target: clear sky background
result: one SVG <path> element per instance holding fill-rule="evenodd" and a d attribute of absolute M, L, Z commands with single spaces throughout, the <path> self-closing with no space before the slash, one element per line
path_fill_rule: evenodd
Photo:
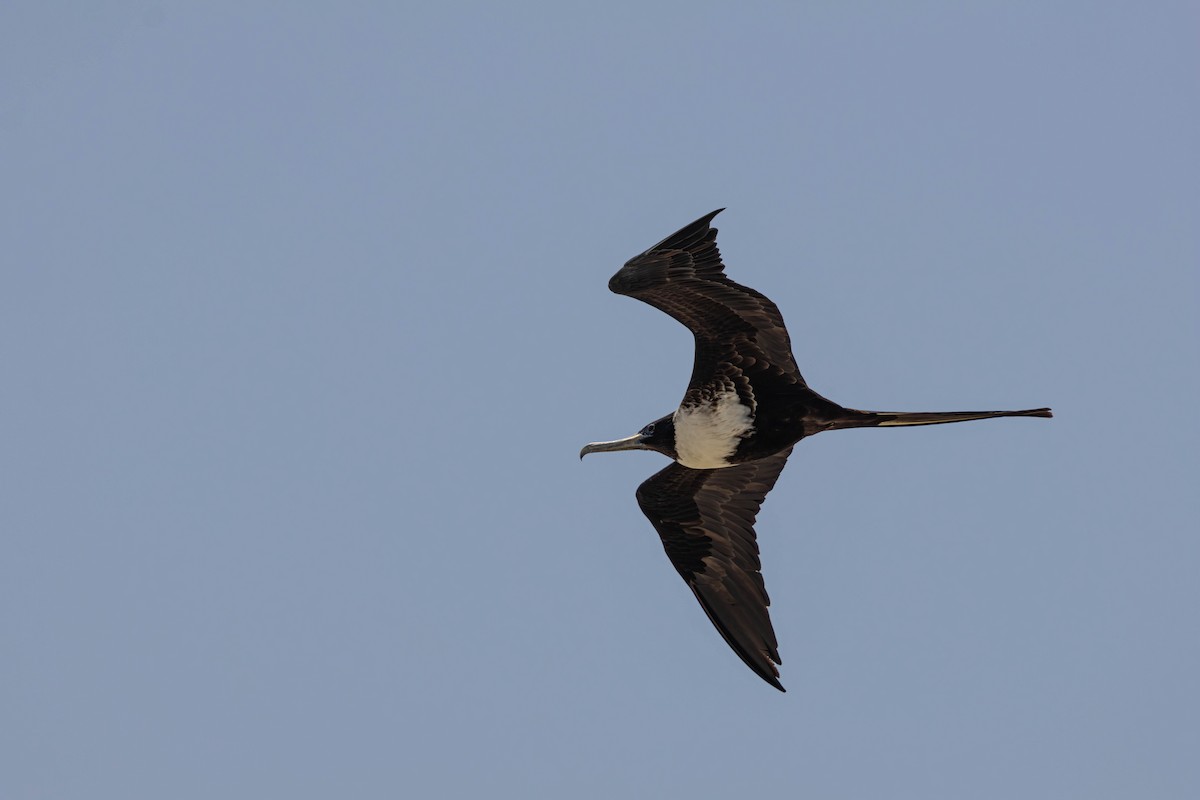
<path fill-rule="evenodd" d="M 5 2 L 0 13 L 0 795 L 6 799 L 438 797 L 1191 798 L 1200 796 L 1200 573 L 1197 276 L 1200 251 L 1200 12 L 1194 3 L 832 3 L 190 4 Z M 830 433 L 801 443 L 758 520 L 787 695 L 769 689 L 727 649 L 672 568 L 633 498 L 636 486 L 665 462 L 650 452 L 576 458 L 582 443 L 628 435 L 678 404 L 691 368 L 691 336 L 666 315 L 605 289 L 623 260 L 714 207 L 729 274 L 779 303 L 810 385 L 843 404 L 886 411 L 1054 407 L 1056 418 Z"/>

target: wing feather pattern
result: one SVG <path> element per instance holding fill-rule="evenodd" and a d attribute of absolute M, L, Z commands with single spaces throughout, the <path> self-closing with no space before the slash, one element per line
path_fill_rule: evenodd
<path fill-rule="evenodd" d="M 762 576 L 754 523 L 765 496 L 773 488 L 791 452 L 790 447 L 770 457 L 721 469 L 695 470 L 673 463 L 647 480 L 637 489 L 638 504 L 660 534 L 666 554 L 697 598 L 711 621 L 737 655 L 764 680 L 782 692 L 777 664 L 782 664 L 768 610 L 769 599 Z"/>
<path fill-rule="evenodd" d="M 759 292 L 727 278 L 716 242 L 717 229 L 710 226 L 711 221 L 722 209 L 718 209 L 686 226 L 628 262 L 609 280 L 610 291 L 641 300 L 665 312 L 689 328 L 696 338 L 696 362 L 693 378 L 710 375 L 718 362 L 731 360 L 746 367 L 754 366 L 746 361 L 761 361 L 757 369 L 773 367 L 803 386 L 804 381 L 793 358 L 790 339 L 777 305 Z"/>

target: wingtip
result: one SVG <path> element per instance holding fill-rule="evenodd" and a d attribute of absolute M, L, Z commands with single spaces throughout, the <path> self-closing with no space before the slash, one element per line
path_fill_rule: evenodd
<path fill-rule="evenodd" d="M 766 682 L 774 688 L 781 692 L 787 692 L 779 679 L 779 671 L 776 665 L 781 665 L 782 661 L 778 657 L 777 653 L 773 653 L 769 655 L 771 662 L 767 664 L 771 671 L 762 670 L 752 665 L 752 669 Z"/>
<path fill-rule="evenodd" d="M 714 217 L 726 209 L 719 208 L 691 222 L 646 250 L 626 263 L 627 266 L 642 257 L 657 250 L 683 250 L 699 245 L 715 236 L 715 231 L 710 224 Z"/>
<path fill-rule="evenodd" d="M 715 210 L 705 215 L 694 222 L 691 226 L 710 226 L 715 217 L 726 209 L 723 207 Z"/>

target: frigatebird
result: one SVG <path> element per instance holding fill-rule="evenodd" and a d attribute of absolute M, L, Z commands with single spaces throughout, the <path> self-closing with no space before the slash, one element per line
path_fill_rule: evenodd
<path fill-rule="evenodd" d="M 1052 417 L 1050 408 L 1009 411 L 925 412 L 872 412 L 843 407 L 809 389 L 794 360 L 789 336 L 777 306 L 760 292 L 731 281 L 725 273 L 711 222 L 721 208 L 691 223 L 629 261 L 609 280 L 609 290 L 649 303 L 684 324 L 695 337 L 694 371 L 678 409 L 644 426 L 637 434 L 619 440 L 586 444 L 579 454 L 626 450 L 653 450 L 674 461 L 640 485 L 635 495 L 641 509 L 659 534 L 667 555 L 729 646 L 763 680 L 783 692 L 777 665 L 782 664 L 768 609 L 769 601 L 762 575 L 754 523 L 764 498 L 772 490 L 797 441 L 823 431 L 849 428 L 919 426 L 1001 417 Z"/>

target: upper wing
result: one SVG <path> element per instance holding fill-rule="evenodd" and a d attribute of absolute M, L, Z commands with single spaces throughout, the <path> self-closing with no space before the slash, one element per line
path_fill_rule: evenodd
<path fill-rule="evenodd" d="M 791 447 L 767 458 L 722 469 L 695 470 L 673 463 L 644 482 L 637 491 L 638 504 L 660 534 L 666 553 L 724 639 L 751 669 L 774 687 L 783 691 L 775 664 L 782 664 L 768 610 L 769 600 L 760 571 L 759 553 L 753 526 L 758 511 L 767 493 L 772 489 L 791 452 Z"/>
<path fill-rule="evenodd" d="M 770 365 L 804 384 L 792 354 L 790 339 L 777 306 L 761 293 L 732 281 L 726 276 L 716 243 L 717 230 L 709 225 L 720 209 L 693 222 L 629 261 L 610 279 L 609 287 L 613 292 L 637 298 L 663 311 L 687 326 L 696 337 L 696 375 L 713 368 L 718 360 L 736 356 L 767 362 L 758 366 L 758 370 Z"/>

